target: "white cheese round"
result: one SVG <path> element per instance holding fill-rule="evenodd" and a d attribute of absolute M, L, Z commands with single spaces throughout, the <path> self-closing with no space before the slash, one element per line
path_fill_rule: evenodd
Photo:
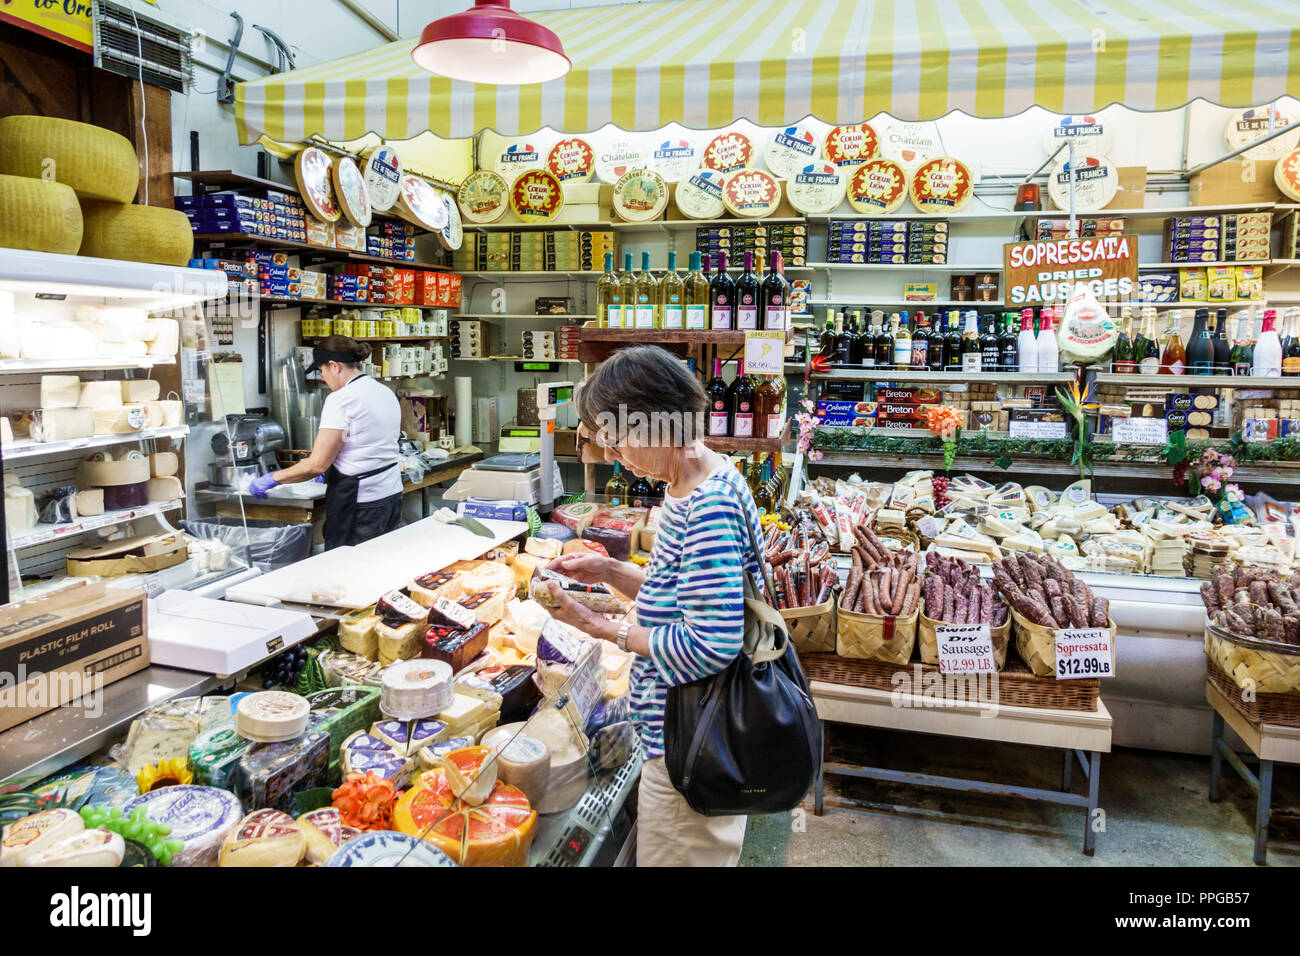
<path fill-rule="evenodd" d="M 631 170 L 645 168 L 648 164 L 649 152 L 638 137 L 622 135 L 596 148 L 596 174 L 601 181 L 608 184 L 614 184 L 624 175 Z"/>
<path fill-rule="evenodd" d="M 1044 145 L 1046 153 L 1050 156 L 1067 141 L 1074 141 L 1076 157 L 1101 157 L 1109 155 L 1113 142 L 1111 128 L 1101 120 L 1092 116 L 1082 116 L 1064 116 L 1056 123 L 1048 128 L 1044 135 Z M 1057 158 L 1057 160 L 1068 160 L 1068 149 Z"/>
<path fill-rule="evenodd" d="M 792 178 L 794 174 L 815 160 L 818 152 L 818 143 L 817 138 L 810 128 L 804 125 L 794 125 L 776 131 L 765 146 L 764 158 L 769 170 L 778 176 L 787 180 Z"/>
<path fill-rule="evenodd" d="M 1300 118 L 1291 107 L 1272 104 L 1236 111 L 1230 115 L 1225 127 L 1225 142 L 1230 150 L 1240 149 L 1270 133 L 1270 118 L 1273 131 L 1292 126 L 1293 131 L 1253 148 L 1242 154 L 1243 158 L 1253 160 L 1272 160 L 1279 159 L 1300 146 Z"/>
<path fill-rule="evenodd" d="M 331 172 L 332 162 L 326 152 L 314 147 L 307 147 L 298 154 L 295 161 L 295 172 L 297 184 L 304 203 L 311 214 L 324 222 L 336 222 L 342 214 L 335 196 Z"/>
<path fill-rule="evenodd" d="M 332 176 L 336 196 L 343 214 L 351 223 L 359 228 L 366 228 L 371 224 L 373 214 L 368 191 L 362 174 L 355 161 L 349 157 L 344 156 L 336 159 L 333 165 Z"/>
<path fill-rule="evenodd" d="M 614 209 L 623 220 L 635 222 L 649 221 L 659 217 L 667 205 L 668 187 L 660 175 L 649 169 L 631 170 L 618 179 L 613 188 L 612 204 Z"/>
<path fill-rule="evenodd" d="M 372 210 L 388 211 L 396 204 L 401 188 L 401 163 L 397 152 L 388 146 L 378 146 L 365 157 L 363 177 L 368 193 Z"/>
<path fill-rule="evenodd" d="M 725 209 L 722 197 L 722 188 L 725 177 L 722 173 L 712 169 L 701 167 L 677 184 L 675 192 L 675 201 L 678 208 L 687 218 L 708 220 L 720 218 Z"/>
<path fill-rule="evenodd" d="M 781 183 L 766 171 L 755 169 L 743 169 L 727 175 L 723 185 L 723 201 L 726 208 L 736 216 L 751 218 L 761 218 L 771 216 L 779 206 L 781 199 Z"/>
<path fill-rule="evenodd" d="M 236 715 L 236 732 L 246 739 L 264 743 L 272 743 L 290 740 L 303 734 L 306 729 L 310 706 L 306 698 L 293 693 L 281 691 L 268 691 L 247 694 L 239 699 Z"/>
<path fill-rule="evenodd" d="M 439 191 L 423 178 L 405 174 L 402 178 L 401 192 L 397 204 L 398 215 L 410 222 L 435 233 L 440 233 L 447 224 L 447 209 Z"/>
<path fill-rule="evenodd" d="M 146 817 L 156 823 L 164 823 L 172 828 L 171 836 L 185 843 L 185 847 L 173 860 L 173 866 L 216 866 L 220 848 L 225 838 L 240 823 L 243 813 L 239 800 L 230 792 L 209 787 L 189 785 L 177 785 L 154 790 L 133 800 L 123 808 L 123 815 L 129 818 L 138 806 L 144 806 Z"/>
<path fill-rule="evenodd" d="M 458 192 L 458 201 L 463 217 L 473 223 L 491 223 L 503 216 L 509 205 L 509 185 L 502 176 L 492 170 L 479 170 L 469 175 L 462 182 Z"/>
<path fill-rule="evenodd" d="M 830 213 L 843 201 L 846 188 L 846 173 L 833 163 L 818 161 L 810 164 L 797 171 L 788 180 L 786 189 L 792 206 L 797 210 L 807 215 L 813 215 Z"/>
<path fill-rule="evenodd" d="M 545 156 L 540 149 L 530 142 L 524 140 L 512 142 L 504 146 L 493 159 L 492 167 L 508 184 L 512 184 L 522 174 L 529 171 L 545 169 Z"/>
<path fill-rule="evenodd" d="M 28 857 L 24 865 L 28 867 L 97 867 L 112 868 L 120 866 L 125 852 L 125 840 L 118 833 L 102 829 L 91 829 L 68 837 L 57 843 Z"/>
<path fill-rule="evenodd" d="M 909 172 L 915 169 L 929 159 L 943 154 L 943 149 L 939 139 L 937 128 L 933 123 L 896 123 L 884 132 L 881 147 L 881 155 L 896 162 Z"/>
<path fill-rule="evenodd" d="M 441 245 L 448 250 L 454 250 L 459 249 L 463 242 L 463 226 L 459 208 L 455 199 L 445 192 L 439 191 L 438 195 L 446 210 L 446 223 L 437 235 Z"/>
<path fill-rule="evenodd" d="M 691 175 L 700 165 L 702 151 L 694 139 L 680 138 L 662 140 L 651 152 L 650 165 L 667 183 L 679 183 Z"/>
<path fill-rule="evenodd" d="M 519 735 L 507 735 L 504 740 L 499 739 L 493 747 L 500 780 L 519 788 L 534 806 L 545 798 L 550 772 L 551 752 L 544 742 L 536 738 Z"/>
<path fill-rule="evenodd" d="M 85 829 L 84 822 L 77 812 L 66 807 L 38 812 L 22 818 L 6 826 L 0 834 L 0 867 L 22 866 L 30 856 L 81 832 Z"/>
<path fill-rule="evenodd" d="M 1068 210 L 1070 202 L 1070 182 L 1073 175 L 1076 212 L 1098 211 L 1110 203 L 1118 190 L 1118 174 L 1114 166 L 1105 158 L 1087 157 L 1077 161 L 1072 171 L 1068 160 L 1057 164 L 1048 178 L 1048 194 L 1057 209 Z"/>
<path fill-rule="evenodd" d="M 381 697 L 381 709 L 387 716 L 401 720 L 409 720 L 429 717 L 451 706 L 455 697 L 452 668 L 443 661 L 417 659 L 397 662 L 384 669 Z"/>

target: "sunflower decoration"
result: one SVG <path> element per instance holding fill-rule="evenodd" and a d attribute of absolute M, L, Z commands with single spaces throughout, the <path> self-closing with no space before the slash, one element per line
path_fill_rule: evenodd
<path fill-rule="evenodd" d="M 960 437 L 961 425 L 960 415 L 953 407 L 945 405 L 936 405 L 926 410 L 926 423 L 929 430 L 943 441 L 945 471 L 950 470 L 955 460 L 957 448 L 957 442 Z"/>
<path fill-rule="evenodd" d="M 186 785 L 193 783 L 193 776 L 184 758 L 172 758 L 153 765 L 146 765 L 141 768 L 136 777 L 141 795 L 167 786 Z"/>
<path fill-rule="evenodd" d="M 1093 450 L 1087 425 L 1087 415 L 1098 413 L 1099 405 L 1088 400 L 1092 397 L 1091 390 L 1083 391 L 1077 380 L 1071 383 L 1068 391 L 1057 388 L 1055 392 L 1061 408 L 1075 420 L 1075 450 L 1070 463 L 1078 466 L 1080 478 L 1086 478 L 1087 471 L 1091 470 L 1093 463 Z"/>

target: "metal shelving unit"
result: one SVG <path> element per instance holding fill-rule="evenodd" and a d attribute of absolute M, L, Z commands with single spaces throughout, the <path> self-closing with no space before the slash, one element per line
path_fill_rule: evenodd
<path fill-rule="evenodd" d="M 75 521 L 57 524 L 39 523 L 27 532 L 10 537 L 10 547 L 16 551 L 64 538 L 71 538 L 89 531 L 114 526 L 144 517 L 161 514 L 182 508 L 183 500 L 152 503 L 137 508 L 112 511 L 96 516 L 79 518 Z"/>
<path fill-rule="evenodd" d="M 867 382 L 967 383 L 1016 384 L 1066 384 L 1075 380 L 1075 374 L 1068 372 L 1046 373 L 992 372 L 971 373 L 959 371 L 930 371 L 918 369 L 899 370 L 864 366 L 860 369 L 837 368 L 823 372 L 814 371 L 811 375 L 812 380 Z"/>
<path fill-rule="evenodd" d="M 3 454 L 6 460 L 40 457 L 65 452 L 112 446 L 120 444 L 159 439 L 180 439 L 188 435 L 189 426 L 175 426 L 141 430 L 131 434 L 94 436 L 90 438 L 50 442 L 36 442 L 29 439 L 19 439 L 4 447 Z"/>

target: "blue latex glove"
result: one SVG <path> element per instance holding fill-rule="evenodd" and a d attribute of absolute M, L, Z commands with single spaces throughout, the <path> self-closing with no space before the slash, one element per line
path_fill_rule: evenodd
<path fill-rule="evenodd" d="M 265 474 L 257 477 L 250 483 L 249 491 L 255 497 L 261 499 L 267 498 L 270 490 L 280 484 L 271 474 Z"/>

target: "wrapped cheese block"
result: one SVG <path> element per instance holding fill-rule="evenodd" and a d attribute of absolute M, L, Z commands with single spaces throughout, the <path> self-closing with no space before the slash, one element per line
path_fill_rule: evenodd
<path fill-rule="evenodd" d="M 120 381 L 122 403 L 133 403 L 156 402 L 161 398 L 161 385 L 157 380 L 147 379 L 130 379 Z"/>
<path fill-rule="evenodd" d="M 552 582 L 558 583 L 567 597 L 597 613 L 617 613 L 623 610 L 623 602 L 618 599 L 605 584 L 584 584 L 557 572 L 542 568 L 535 571 L 530 587 L 530 595 L 533 600 L 545 607 L 556 606 L 556 601 L 548 586 Z"/>
<path fill-rule="evenodd" d="M 597 645 L 595 641 L 578 637 L 571 633 L 559 622 L 551 620 L 544 626 L 538 642 L 536 676 L 539 689 L 548 698 L 556 696 L 566 682 L 586 659 L 589 654 L 597 653 Z"/>
<path fill-rule="evenodd" d="M 488 628 L 483 622 L 475 622 L 471 627 L 464 628 L 447 625 L 431 625 L 426 629 L 420 655 L 425 658 L 445 662 L 454 673 L 459 673 L 485 649 L 488 639 Z"/>
<path fill-rule="evenodd" d="M 633 531 L 612 527 L 597 527 L 593 525 L 582 532 L 583 539 L 598 543 L 610 557 L 622 561 L 629 560 L 632 553 Z"/>
<path fill-rule="evenodd" d="M 453 782 L 449 782 L 446 769 L 440 768 L 425 772 L 419 786 L 414 787 L 400 798 L 394 811 L 394 827 L 401 832 L 422 837 L 436 845 L 462 866 L 526 866 L 538 814 L 532 809 L 526 796 L 516 787 L 497 781 L 480 805 L 468 807 L 457 800 Z M 462 775 L 476 772 L 490 753 L 486 748 L 470 748 L 450 755 Z"/>
<path fill-rule="evenodd" d="M 501 620 L 504 614 L 506 594 L 501 590 L 491 590 L 466 593 L 456 600 L 459 605 L 471 611 L 478 621 L 490 626 Z M 507 570 L 507 574 L 513 579 L 513 574 Z M 512 595 L 514 590 L 512 584 L 511 589 Z"/>
<path fill-rule="evenodd" d="M 335 807 L 323 807 L 298 816 L 296 823 L 306 839 L 305 856 L 308 863 L 315 865 L 321 865 L 333 855 L 336 850 L 346 842 L 350 835 L 350 828 L 345 827 L 342 823 L 340 812 Z"/>
<path fill-rule="evenodd" d="M 94 435 L 128 434 L 142 430 L 146 424 L 146 415 L 143 405 L 120 405 L 116 407 L 102 407 L 93 409 L 94 425 Z"/>
<path fill-rule="evenodd" d="M 225 839 L 219 855 L 219 867 L 296 867 L 307 850 L 307 837 L 290 816 L 282 811 L 268 808 L 254 811 L 245 817 Z"/>
<path fill-rule="evenodd" d="M 597 504 L 584 502 L 579 502 L 559 506 L 552 514 L 552 520 L 571 529 L 575 534 L 579 534 L 589 526 L 601 507 Z"/>
<path fill-rule="evenodd" d="M 400 621 L 417 622 L 423 622 L 427 620 L 427 610 L 421 606 L 400 590 L 394 590 L 385 594 L 376 604 L 376 613 L 391 626 L 396 626 Z"/>
<path fill-rule="evenodd" d="M 173 859 L 172 866 L 212 866 L 217 865 L 220 849 L 227 835 L 237 826 L 244 815 L 239 799 L 228 791 L 203 786 L 177 785 L 154 790 L 135 799 L 123 807 L 123 815 L 129 818 L 139 806 L 145 807 L 145 816 L 153 822 L 167 824 L 172 828 L 171 837 L 183 842 L 186 846 Z"/>
<path fill-rule="evenodd" d="M 511 559 L 510 564 L 517 587 L 524 587 L 528 585 L 536 569 L 544 566 L 548 563 L 547 559 L 528 554 L 520 554 Z"/>
<path fill-rule="evenodd" d="M 424 607 L 432 607 L 437 598 L 442 597 L 454 600 L 459 596 L 462 590 L 456 573 L 444 570 L 425 574 L 414 579 L 408 587 L 412 600 Z"/>
<path fill-rule="evenodd" d="M 18 417 L 12 420 L 18 434 L 25 434 L 33 440 L 44 443 L 88 438 L 95 434 L 95 414 L 91 408 L 65 407 L 49 409 L 42 408 L 18 413 Z"/>
<path fill-rule="evenodd" d="M 40 812 L 22 818 L 4 827 L 0 835 L 0 867 L 23 866 L 31 856 L 83 831 L 85 827 L 83 820 L 76 811 L 64 807 Z"/>
<path fill-rule="evenodd" d="M 81 382 L 76 375 L 42 375 L 40 381 L 40 407 L 45 408 L 71 408 L 79 405 L 81 396 Z"/>
<path fill-rule="evenodd" d="M 197 736 L 189 747 L 188 765 L 192 771 L 195 784 L 225 790 L 240 758 L 252 746 L 252 742 L 238 735 L 233 726 L 208 731 Z"/>
<path fill-rule="evenodd" d="M 300 791 L 328 785 L 330 734 L 318 731 L 311 731 L 295 739 L 279 743 L 257 744 L 242 756 L 231 780 L 234 791 L 245 805 L 280 809 L 288 813 L 295 811 L 294 794 Z"/>
<path fill-rule="evenodd" d="M 91 867 L 114 868 L 121 866 L 126 849 L 123 837 L 118 833 L 103 829 L 90 829 L 69 837 L 29 856 L 24 864 L 28 867 Z"/>
<path fill-rule="evenodd" d="M 37 523 L 38 514 L 33 493 L 19 484 L 18 476 L 8 473 L 5 477 L 5 523 L 10 534 L 18 534 L 29 530 Z"/>
<path fill-rule="evenodd" d="M 500 719 L 510 721 L 526 718 L 540 698 L 540 692 L 533 680 L 534 667 L 520 664 L 510 665 L 500 664 L 483 668 L 462 678 L 460 682 L 462 686 L 483 688 L 500 694 L 502 698 Z"/>
<path fill-rule="evenodd" d="M 176 319 L 160 318 L 147 320 L 144 337 L 148 344 L 148 354 L 158 356 L 175 356 L 179 349 L 179 324 Z"/>
<path fill-rule="evenodd" d="M 377 660 L 379 655 L 376 627 L 379 620 L 374 606 L 350 612 L 339 621 L 337 633 L 340 647 L 347 651 L 358 654 L 371 660 Z"/>
<path fill-rule="evenodd" d="M 447 724 L 449 736 L 460 736 L 469 734 L 495 713 L 499 713 L 501 699 L 499 695 L 494 695 L 495 702 L 477 693 L 478 688 L 464 688 L 458 685 L 453 700 L 437 714 L 437 719 Z"/>
<path fill-rule="evenodd" d="M 172 477 L 150 478 L 147 484 L 148 499 L 152 502 L 161 502 L 178 500 L 184 497 L 184 489 L 177 477 Z"/>
<path fill-rule="evenodd" d="M 399 661 L 408 660 L 419 656 L 424 628 L 423 623 L 404 622 L 397 626 L 391 626 L 383 620 L 376 620 L 374 627 L 379 662 L 385 666 Z"/>
<path fill-rule="evenodd" d="M 179 459 L 177 454 L 173 452 L 157 452 L 150 456 L 150 465 L 152 477 L 158 478 L 173 477 L 179 472 Z"/>

